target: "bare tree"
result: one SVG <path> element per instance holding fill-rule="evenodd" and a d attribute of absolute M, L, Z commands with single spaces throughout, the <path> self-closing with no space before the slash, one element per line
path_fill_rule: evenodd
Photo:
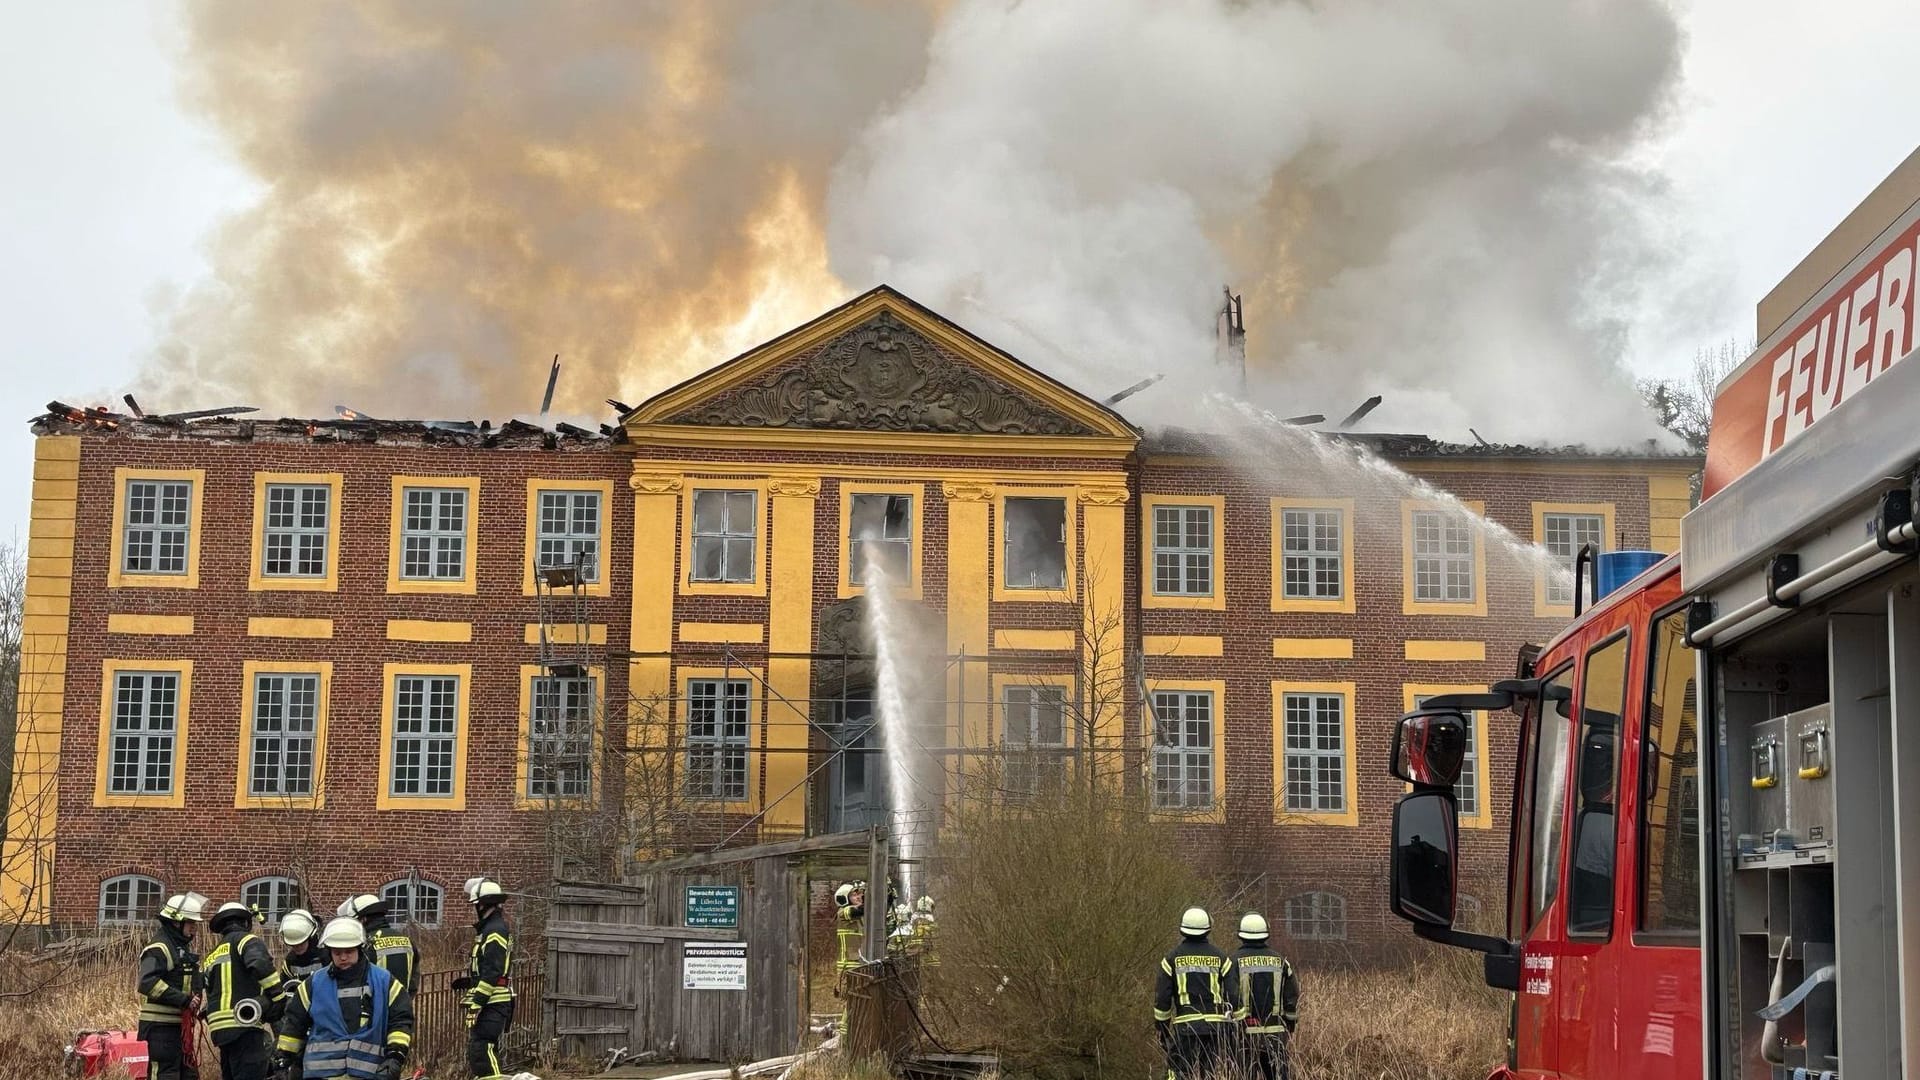
<path fill-rule="evenodd" d="M 1691 371 L 1684 377 L 1642 380 L 1639 385 L 1643 397 L 1659 423 L 1680 438 L 1695 452 L 1704 452 L 1707 445 L 1713 402 L 1719 383 L 1738 366 L 1752 350 L 1751 344 L 1743 349 L 1732 339 L 1714 348 L 1703 347 L 1695 352 Z"/>
<path fill-rule="evenodd" d="M 0 807 L 6 807 L 11 793 L 20 691 L 20 668 L 26 585 L 26 553 L 17 541 L 0 542 L 0 763 Z M 4 817 L 0 817 L 0 843 L 5 840 L 7 827 Z"/>

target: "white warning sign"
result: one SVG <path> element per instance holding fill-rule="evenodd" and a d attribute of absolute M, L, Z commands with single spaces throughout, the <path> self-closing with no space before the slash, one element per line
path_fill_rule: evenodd
<path fill-rule="evenodd" d="M 683 990 L 735 990 L 744 991 L 747 987 L 746 943 L 724 942 L 687 942 L 683 948 Z"/>

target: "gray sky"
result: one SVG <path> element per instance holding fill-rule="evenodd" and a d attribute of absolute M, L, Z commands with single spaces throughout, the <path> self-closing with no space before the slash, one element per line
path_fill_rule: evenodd
<path fill-rule="evenodd" d="M 0 175 L 0 232 L 8 257 L 0 263 L 0 322 L 7 330 L 0 371 L 0 536 L 25 534 L 32 447 L 24 422 L 53 397 L 77 404 L 115 403 L 155 336 L 152 313 L 161 299 L 205 273 L 200 242 L 225 215 L 253 199 L 257 187 L 226 157 L 216 136 L 178 107 L 171 67 L 172 8 L 88 0 L 52 4 L 3 0 L 7 33 L 0 43 L 0 126 L 14 149 Z M 1670 177 L 1698 249 L 1689 256 L 1693 289 L 1644 322 L 1633 363 L 1646 374 L 1682 374 L 1696 347 L 1751 338 L 1753 303 L 1920 141 L 1920 125 L 1906 106 L 1914 45 L 1920 42 L 1920 5 L 1908 0 L 1854 0 L 1843 19 L 1829 6 L 1783 0 L 1695 0 L 1681 4 L 1689 38 L 1682 97 L 1670 130 L 1651 158 Z M 144 403 L 158 409 L 217 405 L 183 386 L 177 398 Z"/>

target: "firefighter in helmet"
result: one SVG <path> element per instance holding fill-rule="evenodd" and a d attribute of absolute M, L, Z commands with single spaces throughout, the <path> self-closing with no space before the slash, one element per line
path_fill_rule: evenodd
<path fill-rule="evenodd" d="M 1238 1009 L 1234 961 L 1210 942 L 1211 918 L 1203 908 L 1193 907 L 1184 912 L 1179 925 L 1182 940 L 1162 958 L 1157 980 L 1154 1013 L 1157 1031 L 1168 1058 L 1168 1075 L 1176 1080 L 1212 1077 L 1226 1059 L 1226 1037 L 1230 1018 Z"/>
<path fill-rule="evenodd" d="M 499 1044 L 512 1022 L 515 1001 L 511 980 L 513 944 L 510 927 L 502 909 L 507 896 L 498 882 L 481 876 L 467 881 L 466 892 L 475 914 L 474 935 L 468 974 L 465 980 L 467 1018 L 470 1032 L 467 1055 L 470 1076 L 487 1080 L 503 1080 L 499 1056 Z"/>
<path fill-rule="evenodd" d="M 320 938 L 328 952 L 329 964 L 296 986 L 278 1026 L 276 1064 L 279 1076 L 310 1080 L 352 1077 L 370 1080 L 398 1080 L 411 1048 L 414 1020 L 412 998 L 399 979 L 367 959 L 365 949 L 368 939 L 363 926 L 351 917 L 330 920 Z"/>
<path fill-rule="evenodd" d="M 222 1080 L 266 1080 L 270 1067 L 270 1044 L 262 1022 L 269 1020 L 270 1006 L 276 1005 L 282 977 L 262 939 L 253 932 L 257 914 L 241 902 L 222 904 L 208 924 L 218 941 L 203 962 L 207 1028 L 221 1058 Z"/>
<path fill-rule="evenodd" d="M 203 920 L 207 898 L 192 892 L 170 896 L 158 912 L 156 933 L 140 952 L 137 986 L 141 999 L 137 1036 L 148 1045 L 149 1076 L 154 1080 L 183 1080 L 183 1049 L 182 1024 L 186 1013 L 199 1009 L 199 960 L 192 947 L 198 926 Z"/>
<path fill-rule="evenodd" d="M 350 899 L 339 906 L 338 915 L 357 919 L 368 934 L 369 960 L 384 969 L 404 986 L 411 986 L 416 962 L 416 951 L 409 937 L 394 927 L 390 921 L 390 903 L 383 898 L 372 894 L 361 894 Z"/>
<path fill-rule="evenodd" d="M 836 970 L 842 972 L 857 968 L 860 963 L 865 910 L 865 884 L 860 882 L 842 884 L 836 892 L 836 932 L 838 947 Z"/>
<path fill-rule="evenodd" d="M 328 959 L 319 942 L 321 928 L 313 914 L 305 909 L 297 909 L 288 912 L 282 917 L 279 928 L 279 935 L 287 947 L 287 951 L 281 963 L 282 994 L 291 994 L 294 983 L 305 978 L 327 965 Z"/>
<path fill-rule="evenodd" d="M 911 924 L 911 933 L 914 950 L 919 954 L 923 967 L 935 967 L 938 963 L 933 941 L 937 923 L 934 916 L 935 900 L 931 895 L 922 895 L 916 902 Z"/>
<path fill-rule="evenodd" d="M 1286 1045 L 1298 1023 L 1299 985 L 1289 962 L 1269 945 L 1269 927 L 1263 915 L 1248 912 L 1239 923 L 1240 947 L 1232 957 L 1239 983 L 1236 1025 L 1241 1037 L 1247 1077 L 1251 1080 L 1286 1080 L 1290 1075 Z"/>

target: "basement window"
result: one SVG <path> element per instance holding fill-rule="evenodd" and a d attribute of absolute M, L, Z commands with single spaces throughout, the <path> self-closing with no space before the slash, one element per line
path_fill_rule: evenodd
<path fill-rule="evenodd" d="M 259 913 L 263 923 L 269 926 L 277 926 L 286 913 L 302 906 L 301 888 L 298 882 L 288 877 L 270 876 L 251 880 L 242 886 L 241 902 Z"/>
<path fill-rule="evenodd" d="M 1067 549 L 1067 522 L 1066 503 L 1063 498 L 1029 497 L 1007 497 L 1004 502 L 1004 586 L 1010 590 L 1063 590 L 1066 585 Z"/>
<path fill-rule="evenodd" d="M 1344 940 L 1347 936 L 1346 899 L 1338 894 L 1322 891 L 1316 891 L 1297 895 L 1288 899 L 1285 905 L 1285 921 L 1288 935 L 1297 940 L 1314 940 L 1323 941 Z"/>
<path fill-rule="evenodd" d="M 440 925 L 443 902 L 443 890 L 436 884 L 415 878 L 393 881 L 382 888 L 381 897 L 389 906 L 389 923 L 397 928 L 414 927 L 435 928 Z"/>
<path fill-rule="evenodd" d="M 163 886 L 160 881 L 141 875 L 124 875 L 107 880 L 101 887 L 98 922 L 102 925 L 123 925 L 144 923 L 155 917 L 162 902 Z"/>
<path fill-rule="evenodd" d="M 877 566 L 895 586 L 907 584 L 911 570 L 912 497 L 907 495 L 879 494 L 853 494 L 849 516 L 849 583 L 855 585 L 866 585 L 869 566 Z"/>

